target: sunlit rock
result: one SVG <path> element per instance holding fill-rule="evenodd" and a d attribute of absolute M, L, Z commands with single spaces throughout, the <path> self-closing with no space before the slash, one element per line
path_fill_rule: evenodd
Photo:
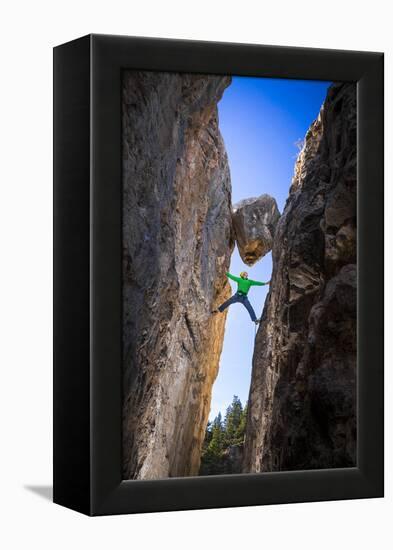
<path fill-rule="evenodd" d="M 130 71 L 125 73 L 123 85 L 123 327 L 123 360 L 124 366 L 123 401 L 123 477 L 135 479 L 151 479 L 198 474 L 201 449 L 209 413 L 212 387 L 217 374 L 224 333 L 225 315 L 211 315 L 211 311 L 229 297 L 230 287 L 225 276 L 233 247 L 231 223 L 231 187 L 227 156 L 218 126 L 217 103 L 230 81 L 229 77 Z"/>

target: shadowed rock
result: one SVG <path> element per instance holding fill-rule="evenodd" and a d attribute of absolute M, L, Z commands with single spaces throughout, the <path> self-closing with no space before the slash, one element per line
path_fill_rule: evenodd
<path fill-rule="evenodd" d="M 273 268 L 270 288 L 255 343 L 245 442 L 244 472 L 331 468 L 356 466 L 357 429 L 356 424 L 356 288 L 357 284 L 356 251 L 356 200 L 357 162 L 356 139 L 356 84 L 331 85 L 320 114 L 307 133 L 304 146 L 295 165 L 295 172 L 286 206 L 276 229 L 272 254 Z"/>
<path fill-rule="evenodd" d="M 280 215 L 275 199 L 266 194 L 256 198 L 249 198 L 241 201 L 233 206 L 233 214 L 232 216 L 235 235 L 240 255 L 243 261 L 250 266 L 267 254 L 272 248 L 275 231 Z"/>

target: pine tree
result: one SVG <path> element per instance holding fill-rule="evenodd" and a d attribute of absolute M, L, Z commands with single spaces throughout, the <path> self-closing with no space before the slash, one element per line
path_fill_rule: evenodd
<path fill-rule="evenodd" d="M 208 447 L 213 453 L 218 455 L 223 449 L 224 439 L 224 430 L 221 413 L 219 412 L 216 418 L 214 419 L 212 427 L 212 435 L 211 440 Z"/>
<path fill-rule="evenodd" d="M 212 438 L 212 422 L 210 421 L 208 421 L 206 428 L 204 442 L 203 440 L 202 453 L 205 452 Z"/>
<path fill-rule="evenodd" d="M 247 405 L 243 408 L 242 404 L 239 398 L 235 394 L 231 404 L 227 407 L 224 422 L 220 413 L 216 416 L 212 422 L 208 422 L 202 449 L 200 475 L 214 475 L 228 473 L 239 473 L 239 466 L 232 462 L 230 449 L 234 446 L 239 448 L 241 453 L 244 441 L 247 412 Z"/>
<path fill-rule="evenodd" d="M 235 435 L 236 440 L 240 443 L 242 444 L 244 441 L 246 424 L 247 416 L 247 403 L 246 405 L 242 411 L 238 428 L 237 429 Z"/>
<path fill-rule="evenodd" d="M 225 433 L 221 413 L 218 413 L 212 424 L 208 424 L 208 427 L 206 431 L 205 440 L 203 447 L 204 449 L 202 453 L 201 462 L 200 475 L 207 475 L 220 474 L 224 473 L 223 464 L 223 452 L 225 441 Z"/>
<path fill-rule="evenodd" d="M 243 412 L 243 408 L 240 399 L 235 395 L 231 404 L 227 409 L 225 419 L 225 437 L 227 445 L 239 444 L 239 428 L 242 420 Z"/>

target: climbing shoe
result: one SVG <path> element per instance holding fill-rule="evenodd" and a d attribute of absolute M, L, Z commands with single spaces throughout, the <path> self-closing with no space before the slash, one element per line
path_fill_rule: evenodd
<path fill-rule="evenodd" d="M 261 319 L 257 319 L 254 321 L 256 325 L 260 324 Z"/>

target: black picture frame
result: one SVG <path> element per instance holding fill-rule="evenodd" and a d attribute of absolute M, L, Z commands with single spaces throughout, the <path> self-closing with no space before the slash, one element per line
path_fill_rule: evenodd
<path fill-rule="evenodd" d="M 54 502 L 89 515 L 99 515 L 377 497 L 383 496 L 383 197 L 383 54 L 376 53 L 98 35 L 89 35 L 54 48 Z M 122 309 L 121 274 L 121 72 L 124 68 L 152 70 L 357 82 L 358 108 L 358 407 L 358 464 L 356 468 L 164 479 L 152 481 L 123 481 L 121 474 L 121 371 L 122 367 L 121 336 Z"/>

